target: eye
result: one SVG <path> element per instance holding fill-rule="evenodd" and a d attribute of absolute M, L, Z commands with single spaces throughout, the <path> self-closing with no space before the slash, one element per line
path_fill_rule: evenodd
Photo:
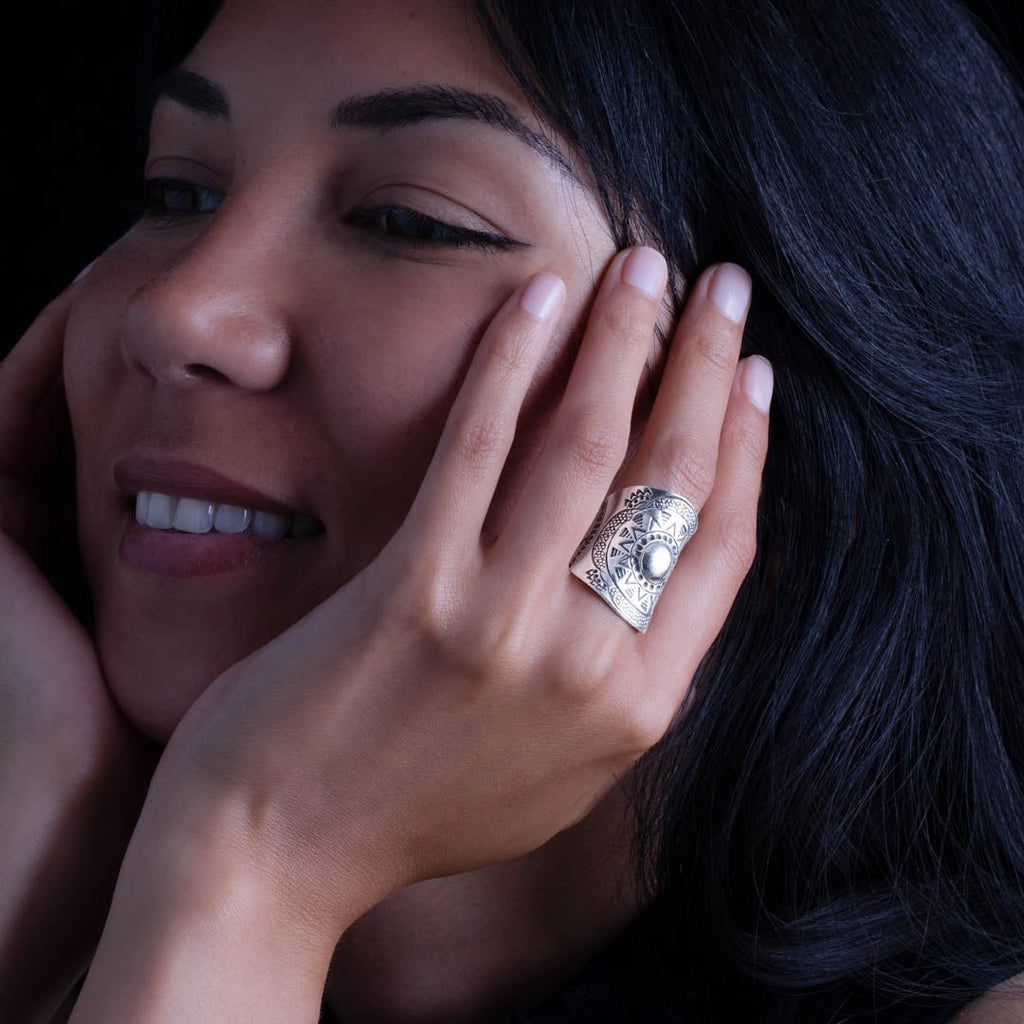
<path fill-rule="evenodd" d="M 354 210 L 347 219 L 351 225 L 401 244 L 457 248 L 470 246 L 493 250 L 502 250 L 526 248 L 526 243 L 518 242 L 499 233 L 470 229 L 449 224 L 404 207 L 381 205 Z"/>
<path fill-rule="evenodd" d="M 185 181 L 175 179 L 156 178 L 145 181 L 145 197 L 144 210 L 146 215 L 160 219 L 168 220 L 213 212 L 220 204 L 224 197 L 221 192 Z"/>

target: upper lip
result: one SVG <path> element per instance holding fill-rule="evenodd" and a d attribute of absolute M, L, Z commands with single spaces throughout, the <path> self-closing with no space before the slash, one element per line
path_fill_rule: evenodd
<path fill-rule="evenodd" d="M 118 461 L 113 468 L 113 477 L 119 488 L 131 497 L 145 491 L 197 499 L 286 515 L 300 515 L 304 511 L 248 485 L 231 479 L 212 469 L 180 459 L 155 457 L 143 455 L 130 455 Z"/>

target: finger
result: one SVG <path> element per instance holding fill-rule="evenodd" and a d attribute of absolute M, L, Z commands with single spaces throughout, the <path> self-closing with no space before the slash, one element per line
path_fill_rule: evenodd
<path fill-rule="evenodd" d="M 43 310 L 9 354 L 0 363 L 0 470 L 7 468 L 19 455 L 34 414 L 61 375 L 64 332 L 74 290 L 73 286 L 66 290 Z"/>
<path fill-rule="evenodd" d="M 645 484 L 682 494 L 699 510 L 710 494 L 715 478 L 720 432 L 736 371 L 751 292 L 750 276 L 739 266 L 721 263 L 702 274 L 694 287 L 674 336 L 664 374 L 652 412 L 636 455 L 623 474 L 623 485 Z"/>
<path fill-rule="evenodd" d="M 714 487 L 703 509 L 697 533 L 684 550 L 658 602 L 643 646 L 645 662 L 655 670 L 655 677 L 674 679 L 679 689 L 672 696 L 678 705 L 701 658 L 717 636 L 752 562 L 756 544 L 757 508 L 768 441 L 769 421 L 768 413 L 773 385 L 772 365 L 761 356 L 750 356 L 738 367 L 721 431 L 717 472 Z M 692 662 L 679 672 L 682 637 L 693 654 Z"/>
<path fill-rule="evenodd" d="M 487 329 L 452 408 L 434 456 L 408 518 L 422 524 L 430 522 L 434 538 L 443 544 L 445 536 L 455 536 L 456 543 L 477 542 L 514 437 L 519 411 L 565 301 L 565 283 L 554 274 L 543 272 L 532 277 L 510 297 Z"/>
<path fill-rule="evenodd" d="M 638 247 L 619 254 L 610 266 L 595 299 L 576 361 L 544 446 L 518 496 L 514 513 L 501 543 L 514 565 L 521 559 L 552 561 L 563 567 L 594 516 L 626 453 L 638 381 L 651 350 L 655 325 L 667 275 L 664 258 L 652 248 Z"/>

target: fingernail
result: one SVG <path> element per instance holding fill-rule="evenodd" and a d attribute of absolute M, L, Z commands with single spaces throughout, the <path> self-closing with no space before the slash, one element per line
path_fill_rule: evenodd
<path fill-rule="evenodd" d="M 564 283 L 561 278 L 548 272 L 542 272 L 529 281 L 521 294 L 519 302 L 522 309 L 542 322 L 550 319 L 558 307 L 565 290 Z"/>
<path fill-rule="evenodd" d="M 767 414 L 770 407 L 774 383 L 774 375 L 771 363 L 761 355 L 753 355 L 744 360 L 740 377 L 740 387 L 754 406 L 763 414 Z"/>
<path fill-rule="evenodd" d="M 87 266 L 82 269 L 74 279 L 72 283 L 76 284 L 84 278 L 89 272 L 93 266 L 95 261 L 91 261 Z"/>
<path fill-rule="evenodd" d="M 639 247 L 632 250 L 626 258 L 621 271 L 621 279 L 644 292 L 653 299 L 660 299 L 667 280 L 667 267 L 664 257 L 654 249 L 647 247 Z"/>
<path fill-rule="evenodd" d="M 751 280 L 749 274 L 742 268 L 734 264 L 724 263 L 715 268 L 708 286 L 708 297 L 720 312 L 735 323 L 741 322 L 745 316 L 750 303 L 751 291 Z"/>

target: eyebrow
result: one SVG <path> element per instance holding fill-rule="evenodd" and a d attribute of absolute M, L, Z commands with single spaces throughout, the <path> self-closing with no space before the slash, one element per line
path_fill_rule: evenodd
<path fill-rule="evenodd" d="M 441 85 L 426 85 L 397 90 L 388 90 L 350 98 L 338 104 L 331 117 L 332 127 L 356 126 L 385 132 L 434 119 L 460 119 L 473 120 L 501 129 L 525 143 L 576 180 L 577 176 L 571 164 L 559 148 L 546 137 L 528 126 L 505 101 L 495 96 Z"/>
<path fill-rule="evenodd" d="M 199 114 L 229 121 L 231 116 L 230 105 L 224 90 L 214 82 L 195 72 L 179 68 L 158 77 L 151 87 L 151 105 L 155 105 L 160 98 L 166 97 Z"/>
<path fill-rule="evenodd" d="M 352 97 L 341 102 L 333 110 L 329 122 L 332 128 L 351 126 L 387 132 L 431 120 L 458 119 L 476 121 L 505 131 L 529 146 L 575 181 L 580 181 L 577 173 L 560 148 L 542 134 L 528 126 L 505 101 L 496 96 L 440 85 L 424 85 L 404 89 L 388 90 Z M 231 117 L 230 103 L 224 90 L 214 82 L 193 71 L 178 68 L 160 77 L 152 86 L 152 103 L 164 96 L 201 115 L 227 120 Z"/>

